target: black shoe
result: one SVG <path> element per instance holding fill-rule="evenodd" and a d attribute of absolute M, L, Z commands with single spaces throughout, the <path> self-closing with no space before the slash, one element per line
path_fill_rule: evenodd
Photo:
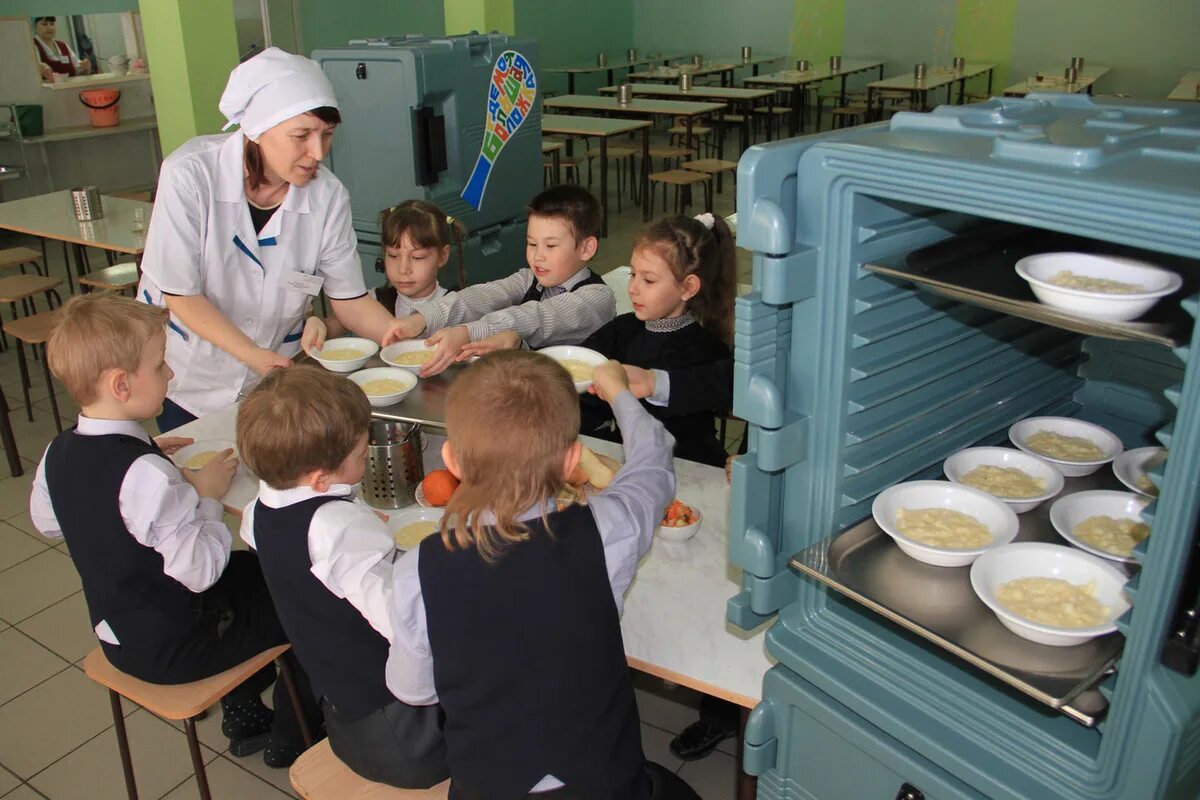
<path fill-rule="evenodd" d="M 713 751 L 720 742 L 736 734 L 736 728 L 717 726 L 705 720 L 699 720 L 688 726 L 677 736 L 671 742 L 669 748 L 673 755 L 684 761 L 691 761 L 703 758 Z"/>
<path fill-rule="evenodd" d="M 231 740 L 247 740 L 270 732 L 274 717 L 272 710 L 256 698 L 252 702 L 234 704 L 222 701 L 223 716 L 221 727 L 222 733 Z"/>
<path fill-rule="evenodd" d="M 270 730 L 252 736 L 240 738 L 230 738 L 229 751 L 231 755 L 241 758 L 254 754 L 268 747 L 270 739 Z"/>
<path fill-rule="evenodd" d="M 267 744 L 263 754 L 263 760 L 266 766 L 273 768 L 289 768 L 306 749 L 301 745 L 278 744 Z"/>

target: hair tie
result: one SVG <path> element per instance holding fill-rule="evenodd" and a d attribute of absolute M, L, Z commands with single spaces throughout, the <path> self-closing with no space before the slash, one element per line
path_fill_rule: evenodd
<path fill-rule="evenodd" d="M 715 219 L 713 213 L 706 212 L 695 216 L 694 219 L 702 224 L 707 230 L 712 231 L 715 223 Z"/>
<path fill-rule="evenodd" d="M 445 220 L 447 225 L 453 225 L 456 219 L 451 215 L 446 215 Z"/>

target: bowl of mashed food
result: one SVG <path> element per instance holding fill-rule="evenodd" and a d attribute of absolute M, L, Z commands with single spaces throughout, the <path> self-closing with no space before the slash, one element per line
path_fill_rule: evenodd
<path fill-rule="evenodd" d="M 1164 447 L 1141 447 L 1125 451 L 1113 461 L 1113 471 L 1118 480 L 1131 490 L 1148 497 L 1158 497 L 1159 490 L 1148 474 L 1150 470 L 1160 466 L 1166 460 L 1167 451 Z"/>
<path fill-rule="evenodd" d="M 400 341 L 384 347 L 380 354 L 381 360 L 388 365 L 409 371 L 415 375 L 420 371 L 436 352 L 436 348 L 427 347 L 422 339 Z"/>
<path fill-rule="evenodd" d="M 1113 433 L 1098 425 L 1070 417 L 1034 417 L 1019 421 L 1009 428 L 1009 439 L 1018 448 L 1048 462 L 1066 477 L 1078 477 L 1091 474 L 1121 454 L 1124 448 L 1120 439 Z"/>
<path fill-rule="evenodd" d="M 955 567 L 970 564 L 983 553 L 1012 542 L 1018 531 L 1018 521 L 1015 512 L 1000 500 L 981 490 L 945 481 L 914 481 L 894 485 L 879 493 L 872 504 L 872 513 L 876 522 L 896 543 L 903 552 L 916 560 L 936 566 Z"/>
<path fill-rule="evenodd" d="M 414 374 L 406 370 L 392 367 L 381 367 L 362 370 L 347 376 L 363 390 L 372 406 L 377 407 L 391 406 L 399 402 L 416 387 L 418 380 Z"/>
<path fill-rule="evenodd" d="M 1008 545 L 984 554 L 973 563 L 970 575 L 972 587 L 980 600 L 992 610 L 1003 625 L 1017 635 L 1034 642 L 1054 646 L 1073 646 L 1116 631 L 1115 621 L 1129 609 L 1130 604 L 1123 590 L 1127 577 L 1119 568 L 1097 557 L 1069 547 L 1039 542 L 1023 542 Z"/>
<path fill-rule="evenodd" d="M 200 440 L 179 449 L 171 457 L 174 463 L 181 469 L 200 470 L 226 450 L 234 450 L 229 458 L 238 458 L 236 446 L 232 440 Z"/>
<path fill-rule="evenodd" d="M 1177 291 L 1182 287 L 1182 279 L 1175 273 L 1149 263 L 1120 257 L 1068 252 L 1035 254 L 1021 259 L 1015 265 L 1016 272 L 1027 281 L 1038 300 L 1044 304 L 1096 320 L 1111 321 L 1129 321 L 1140 317 L 1160 299 Z"/>
<path fill-rule="evenodd" d="M 1057 532 L 1070 543 L 1088 552 L 1106 559 L 1127 563 L 1134 562 L 1133 549 L 1151 534 L 1150 526 L 1141 518 L 1141 512 L 1150 501 L 1137 493 L 1105 490 L 1095 490 L 1075 493 L 1063 497 L 1053 503 L 1050 509 L 1050 521 Z"/>
<path fill-rule="evenodd" d="M 555 360 L 568 371 L 578 392 L 584 394 L 592 384 L 592 373 L 596 367 L 606 362 L 607 358 L 602 354 L 591 349 L 577 346 L 553 346 L 540 349 L 538 352 Z"/>
<path fill-rule="evenodd" d="M 403 552 L 416 548 L 423 539 L 439 530 L 444 510 L 440 508 L 413 507 L 389 514 L 387 526 L 392 533 L 396 547 Z"/>
<path fill-rule="evenodd" d="M 960 451 L 947 458 L 943 465 L 944 474 L 950 481 L 982 490 L 1003 501 L 1016 513 L 1026 513 L 1062 491 L 1064 484 L 1063 475 L 1049 463 L 1022 451 L 1004 447 L 975 447 Z"/>
<path fill-rule="evenodd" d="M 308 354 L 329 371 L 346 373 L 353 372 L 363 367 L 367 361 L 379 351 L 378 344 L 368 339 L 353 337 L 341 337 L 326 341 L 319 350 L 315 349 Z"/>

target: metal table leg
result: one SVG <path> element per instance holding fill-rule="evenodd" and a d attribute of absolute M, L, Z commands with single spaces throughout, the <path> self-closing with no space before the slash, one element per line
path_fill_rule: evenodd
<path fill-rule="evenodd" d="M 607 192 L 608 179 L 607 166 L 608 166 L 607 143 L 607 136 L 603 135 L 599 137 L 600 154 L 600 187 L 602 211 L 602 237 L 607 237 L 608 229 L 608 190 Z"/>
<path fill-rule="evenodd" d="M 642 185 L 641 200 L 643 211 L 643 221 L 648 221 L 650 218 L 650 201 L 649 194 L 650 188 L 649 175 L 651 168 L 651 164 L 649 152 L 649 141 L 650 125 L 642 129 L 642 153 L 643 157 L 642 166 Z"/>
<path fill-rule="evenodd" d="M 10 411 L 6 397 L 0 391 L 0 441 L 3 445 L 11 476 L 16 477 L 23 475 L 23 470 L 11 424 Z"/>
<path fill-rule="evenodd" d="M 568 94 L 573 95 L 575 92 L 575 73 L 571 72 L 567 72 L 568 86 Z"/>

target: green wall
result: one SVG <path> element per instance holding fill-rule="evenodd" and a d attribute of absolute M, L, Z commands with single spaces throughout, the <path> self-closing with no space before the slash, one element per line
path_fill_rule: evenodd
<path fill-rule="evenodd" d="M 111 12 L 138 11 L 138 0 L 0 0 L 0 16 L 8 17 L 25 16 L 89 14 Z"/>
<path fill-rule="evenodd" d="M 539 43 L 539 59 L 542 68 L 595 63 L 596 53 L 604 51 L 611 61 L 623 60 L 626 49 L 635 46 L 633 32 L 634 0 L 605 0 L 601 2 L 585 2 L 581 0 L 514 0 L 516 33 L 520 36 L 536 38 Z M 576 88 L 577 93 L 590 93 L 607 82 L 604 72 L 577 77 Z M 565 75 L 543 73 L 541 83 L 543 87 L 565 93 L 567 86 Z"/>
<path fill-rule="evenodd" d="M 442 0 L 300 0 L 300 23 L 304 54 L 310 54 L 315 49 L 343 45 L 353 38 L 414 34 L 441 36 L 445 34 L 444 8 Z"/>

